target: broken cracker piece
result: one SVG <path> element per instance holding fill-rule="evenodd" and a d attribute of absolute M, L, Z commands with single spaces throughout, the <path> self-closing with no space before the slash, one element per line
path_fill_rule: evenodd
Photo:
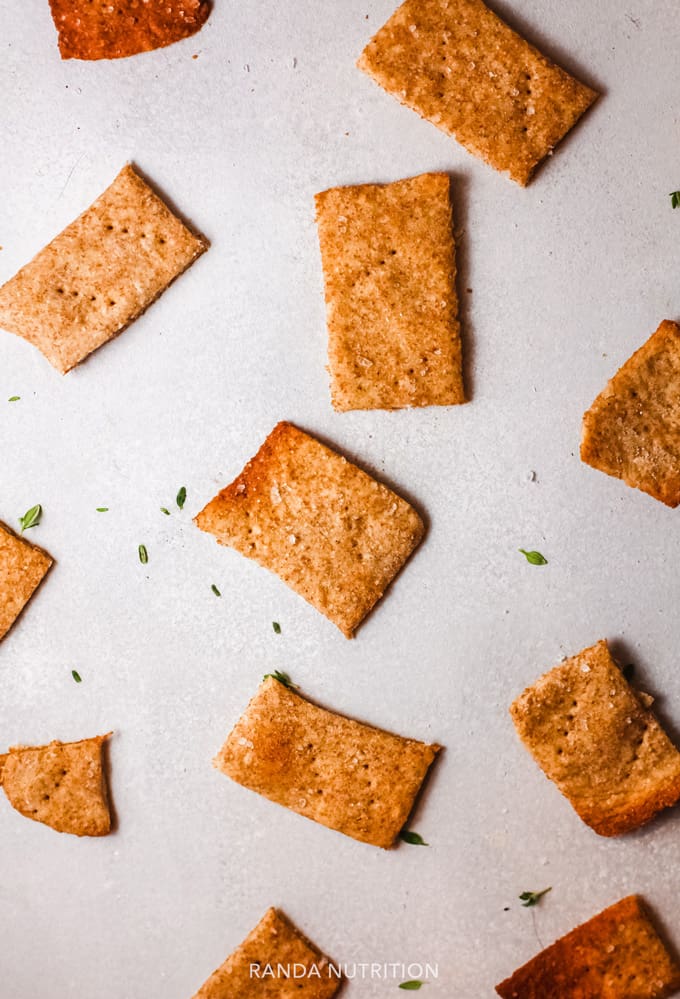
<path fill-rule="evenodd" d="M 634 830 L 680 799 L 680 754 L 645 704 L 645 698 L 632 689 L 611 656 L 606 641 L 600 642 L 556 666 L 523 692 L 510 709 L 518 734 L 545 774 L 567 798 L 583 821 L 600 835 L 615 836 Z"/>
<path fill-rule="evenodd" d="M 259 923 L 239 946 L 208 979 L 192 999 L 242 999 L 247 996 L 257 999 L 330 999 L 338 990 L 341 980 L 338 967 L 333 964 L 279 911 L 271 907 Z"/>
<path fill-rule="evenodd" d="M 503 999 L 662 999 L 680 987 L 680 969 L 660 938 L 641 899 L 634 895 L 623 899 L 601 912 L 542 951 L 495 988 Z"/>
<path fill-rule="evenodd" d="M 472 153 L 525 187 L 537 167 L 597 98 L 597 94 L 549 60 L 501 20 L 480 0 L 406 0 L 369 43 L 356 64 L 392 95 L 458 141 Z"/>
<path fill-rule="evenodd" d="M 0 523 L 0 641 L 6 635 L 26 605 L 52 565 L 52 560 L 49 555 L 23 538 L 16 535 L 7 527 Z"/>
<path fill-rule="evenodd" d="M 125 329 L 207 248 L 207 241 L 193 233 L 178 219 L 129 164 L 98 199 L 0 289 L 0 326 L 22 337 L 37 347 L 60 372 L 64 374 Z"/>
<path fill-rule="evenodd" d="M 626 361 L 584 415 L 580 455 L 584 462 L 645 492 L 672 508 L 680 505 L 680 325 L 668 320 L 662 322 L 646 343 Z"/>
<path fill-rule="evenodd" d="M 47 825 L 58 831 L 83 836 L 103 836 L 110 832 L 111 823 L 102 757 L 102 746 L 112 733 L 70 743 L 54 741 L 48 745 L 36 747 L 12 746 L 4 759 L 2 770 L 2 786 L 11 805 L 24 816 Z"/>
<path fill-rule="evenodd" d="M 427 174 L 384 185 L 374 184 L 334 188 L 316 195 L 316 212 L 325 283 L 332 403 L 335 410 L 384 409 L 434 405 L 450 405 L 464 402 L 461 346 L 455 278 L 456 272 L 449 176 L 445 174 Z"/>
<path fill-rule="evenodd" d="M 387 849 L 393 845 L 408 818 L 428 770 L 440 748 L 389 733 L 317 707 L 275 679 L 267 678 L 261 685 L 213 762 L 216 767 L 236 782 L 297 813 L 360 841 Z"/>
<path fill-rule="evenodd" d="M 194 519 L 198 527 L 280 576 L 292 588 L 328 618 L 349 638 L 378 600 L 422 538 L 425 528 L 419 515 L 405 500 L 327 447 L 289 423 L 279 422 L 241 474 L 215 497 Z"/>
<path fill-rule="evenodd" d="M 61 57 L 67 59 L 91 60 L 120 58 L 167 46 L 198 32 L 209 16 L 211 5 L 204 0 L 119 0 L 114 4 L 104 0 L 49 0 L 52 16 L 58 32 L 58 41 Z"/>

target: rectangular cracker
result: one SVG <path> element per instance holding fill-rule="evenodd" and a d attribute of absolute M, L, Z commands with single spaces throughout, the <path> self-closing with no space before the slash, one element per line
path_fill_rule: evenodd
<path fill-rule="evenodd" d="M 52 559 L 41 549 L 13 533 L 7 526 L 0 523 L 0 641 L 4 638 L 26 605 L 52 565 Z"/>
<path fill-rule="evenodd" d="M 332 405 L 338 411 L 458 404 L 464 402 L 460 332 L 455 278 L 456 272 L 449 176 L 432 173 L 384 185 L 374 184 L 334 188 L 316 195 L 316 212 L 325 284 Z"/>
<path fill-rule="evenodd" d="M 405 500 L 318 441 L 285 421 L 276 426 L 253 459 L 247 463 L 241 474 L 203 509 L 195 519 L 197 526 L 278 575 L 293 589 L 326 616 L 349 638 L 377 601 L 422 538 L 424 526 L 417 512 Z"/>
<path fill-rule="evenodd" d="M 658 934 L 641 899 L 633 895 L 620 900 L 552 944 L 515 972 L 513 976 L 496 986 L 496 992 L 504 999 L 662 999 L 680 987 L 680 970 Z"/>
<path fill-rule="evenodd" d="M 647 698 L 633 690 L 612 658 L 606 642 L 601 642 L 566 660 L 543 676 L 514 702 L 510 710 L 518 734 L 546 775 L 568 799 L 583 821 L 602 836 L 615 836 L 633 830 L 652 819 L 663 808 L 674 805 L 680 798 L 680 755 L 647 706 Z"/>
<path fill-rule="evenodd" d="M 192 999 L 245 999 L 252 996 L 258 999 L 329 999 L 339 990 L 341 979 L 338 969 L 278 910 L 271 908 L 241 944 L 207 980 Z"/>
<path fill-rule="evenodd" d="M 66 373 L 103 344 L 123 331 L 208 247 L 206 241 L 190 232 L 131 166 L 127 164 L 99 198 L 0 289 L 0 327 L 21 336 L 38 348 L 60 373 Z"/>
<path fill-rule="evenodd" d="M 580 455 L 584 462 L 645 492 L 672 508 L 680 505 L 680 325 L 668 320 L 662 322 L 646 343 L 629 358 L 614 376 L 584 415 Z"/>
<path fill-rule="evenodd" d="M 383 731 L 317 707 L 275 679 L 267 678 L 261 685 L 214 761 L 214 765 L 233 780 L 273 801 L 321 824 L 358 840 L 387 849 L 392 846 L 407 820 L 429 768 L 440 748 Z"/>
<path fill-rule="evenodd" d="M 598 95 L 548 59 L 501 20 L 480 0 L 406 0 L 369 43 L 356 64 L 392 95 L 461 143 L 466 149 L 525 187 L 536 169 L 594 101 Z"/>

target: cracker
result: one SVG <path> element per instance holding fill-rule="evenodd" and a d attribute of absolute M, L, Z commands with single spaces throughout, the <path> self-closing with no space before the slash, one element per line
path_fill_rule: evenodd
<path fill-rule="evenodd" d="M 644 345 L 625 362 L 585 414 L 580 454 L 584 462 L 645 492 L 672 508 L 680 504 L 680 325 L 664 320 Z"/>
<path fill-rule="evenodd" d="M 523 186 L 529 182 L 536 168 L 575 124 L 598 95 L 549 60 L 502 21 L 480 0 L 406 0 L 367 45 L 357 65 L 393 96 L 460 142 L 466 149 Z"/>
<path fill-rule="evenodd" d="M 210 4 L 203 0 L 117 0 L 116 4 L 104 0 L 50 0 L 52 16 L 58 32 L 58 43 L 62 59 L 96 60 L 120 58 L 166 46 L 196 33 L 204 24 L 210 12 Z"/>
<path fill-rule="evenodd" d="M 58 831 L 83 836 L 101 836 L 109 833 L 111 824 L 102 757 L 102 745 L 109 738 L 109 734 L 70 743 L 52 742 L 48 745 L 35 747 L 11 747 L 2 768 L 2 786 L 11 805 L 24 816 L 47 825 Z"/>
<path fill-rule="evenodd" d="M 387 849 L 392 846 L 407 820 L 429 768 L 440 748 L 389 733 L 317 707 L 275 679 L 264 680 L 213 762 L 216 767 L 236 782 L 297 813 L 360 841 Z"/>
<path fill-rule="evenodd" d="M 52 565 L 52 559 L 41 549 L 28 542 L 25 538 L 17 536 L 7 527 L 0 523 L 0 641 L 6 635 L 26 605 Z"/>
<path fill-rule="evenodd" d="M 279 911 L 271 907 L 258 924 L 241 944 L 210 977 L 192 999 L 298 999 L 330 999 L 337 991 L 340 985 L 338 969 Z"/>
<path fill-rule="evenodd" d="M 420 516 L 406 501 L 327 447 L 289 423 L 279 422 L 241 474 L 215 497 L 194 520 L 198 527 L 280 576 L 293 589 L 327 617 L 349 638 L 380 597 L 422 538 L 424 527 Z"/>
<path fill-rule="evenodd" d="M 456 273 L 449 177 L 445 174 L 428 174 L 384 185 L 374 184 L 334 188 L 316 195 L 316 212 L 325 283 L 332 404 L 337 411 L 457 404 L 464 402 L 460 332 L 455 277 Z"/>
<path fill-rule="evenodd" d="M 0 289 L 0 325 L 34 344 L 61 373 L 65 373 L 128 326 L 207 248 L 206 240 L 191 233 L 129 164 L 97 200 Z"/>
<path fill-rule="evenodd" d="M 645 698 L 633 690 L 612 658 L 606 642 L 601 641 L 546 673 L 515 701 L 510 710 L 518 734 L 546 775 L 568 799 L 582 820 L 602 836 L 615 836 L 635 829 L 652 819 L 661 809 L 674 805 L 680 798 L 680 755 L 646 705 Z"/>
<path fill-rule="evenodd" d="M 660 938 L 641 899 L 635 895 L 624 898 L 576 928 L 537 955 L 496 988 L 496 992 L 504 999 L 663 999 L 680 986 L 680 969 Z"/>

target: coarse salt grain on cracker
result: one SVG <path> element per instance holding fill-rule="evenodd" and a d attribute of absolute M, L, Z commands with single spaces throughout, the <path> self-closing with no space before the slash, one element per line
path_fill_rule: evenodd
<path fill-rule="evenodd" d="M 372 39 L 357 64 L 388 92 L 453 137 L 471 152 L 522 185 L 527 185 L 534 171 L 595 100 L 597 94 L 550 61 L 501 20 L 480 0 L 406 0 Z"/>
<path fill-rule="evenodd" d="M 496 987 L 496 992 L 504 999 L 663 999 L 680 987 L 680 969 L 660 938 L 642 901 L 636 896 L 629 896 L 616 903 L 578 927 L 545 949 Z"/>
<path fill-rule="evenodd" d="M 0 524 L 0 641 L 6 635 L 26 605 L 52 565 L 52 559 L 41 549 L 15 534 L 6 525 Z"/>
<path fill-rule="evenodd" d="M 461 347 L 455 279 L 456 272 L 449 176 L 441 173 L 424 175 L 384 185 L 375 184 L 334 188 L 316 195 L 316 211 L 325 284 L 332 405 L 339 411 L 456 404 L 464 402 Z"/>
<path fill-rule="evenodd" d="M 333 964 L 278 910 L 270 908 L 258 924 L 240 945 L 208 979 L 192 999 L 328 999 L 335 995 L 341 983 L 339 968 Z"/>
<path fill-rule="evenodd" d="M 213 499 L 194 520 L 199 527 L 276 574 L 341 629 L 349 639 L 421 540 L 425 528 L 417 512 L 394 492 L 309 435 L 284 421 L 278 424 L 239 476 Z"/>
<path fill-rule="evenodd" d="M 646 343 L 625 362 L 585 414 L 580 454 L 584 462 L 645 492 L 672 508 L 680 504 L 680 326 L 673 321 L 663 321 Z"/>
<path fill-rule="evenodd" d="M 0 289 L 0 326 L 22 337 L 37 347 L 60 372 L 65 373 L 127 327 L 207 248 L 206 240 L 191 233 L 129 164 L 94 203 Z"/>
<path fill-rule="evenodd" d="M 518 734 L 546 775 L 568 799 L 582 820 L 602 836 L 615 836 L 634 830 L 680 799 L 680 755 L 647 706 L 648 700 L 630 686 L 611 656 L 606 641 L 601 641 L 546 673 L 515 701 L 510 710 Z"/>
<path fill-rule="evenodd" d="M 387 849 L 392 846 L 407 820 L 426 775 L 440 747 L 401 737 L 317 707 L 277 680 L 269 677 L 261 685 L 214 761 L 216 767 L 236 782 L 297 813 L 360 841 Z"/>
<path fill-rule="evenodd" d="M 12 746 L 4 759 L 2 770 L 2 786 L 11 805 L 24 816 L 47 825 L 58 831 L 83 836 L 103 836 L 109 832 L 111 824 L 106 783 L 102 758 L 102 746 L 112 733 L 71 743 L 53 741 L 48 745 L 36 747 Z"/>
<path fill-rule="evenodd" d="M 120 58 L 166 46 L 196 33 L 204 24 L 210 12 L 210 4 L 202 0 L 118 0 L 110 3 L 106 0 L 50 0 L 51 11 L 58 34 L 59 49 L 63 59 L 95 60 Z"/>

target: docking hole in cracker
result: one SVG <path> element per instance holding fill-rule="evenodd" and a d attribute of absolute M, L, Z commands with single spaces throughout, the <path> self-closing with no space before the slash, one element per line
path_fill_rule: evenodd
<path fill-rule="evenodd" d="M 649 697 L 631 687 L 611 655 L 606 640 L 600 642 L 556 666 L 520 695 L 510 709 L 518 735 L 543 771 L 569 801 L 582 820 L 601 836 L 617 836 L 634 830 L 649 821 L 660 811 L 675 804 L 680 798 L 680 754 L 649 709 Z"/>
<path fill-rule="evenodd" d="M 401 737 L 320 708 L 274 678 L 266 678 L 214 760 L 214 765 L 234 781 L 295 812 L 362 842 L 387 849 L 393 846 L 414 807 L 415 800 L 440 747 Z"/>
<path fill-rule="evenodd" d="M 66 373 L 123 330 L 145 310 L 208 246 L 204 238 L 195 235 L 181 222 L 129 164 L 99 198 L 0 289 L 0 327 L 20 336 L 38 348 L 58 371 Z"/>
<path fill-rule="evenodd" d="M 19 616 L 44 578 L 53 563 L 49 555 L 23 538 L 18 536 L 5 525 L 0 523 L 0 641 L 2 640 Z"/>
<path fill-rule="evenodd" d="M 393 96 L 460 142 L 467 150 L 523 186 L 527 185 L 536 169 L 596 99 L 597 94 L 549 60 L 498 17 L 480 0 L 406 0 L 367 45 L 357 65 Z"/>
<path fill-rule="evenodd" d="M 349 638 L 386 589 L 423 537 L 424 525 L 418 513 L 403 499 L 331 449 L 289 423 L 283 421 L 274 428 L 254 458 L 249 461 L 239 476 L 213 499 L 194 519 L 198 527 L 276 574 L 330 620 Z"/>
<path fill-rule="evenodd" d="M 316 195 L 316 213 L 325 285 L 332 403 L 335 410 L 386 409 L 435 405 L 451 405 L 464 402 L 461 346 L 455 278 L 456 272 L 449 176 L 439 172 L 383 185 L 373 184 L 334 188 Z"/>

